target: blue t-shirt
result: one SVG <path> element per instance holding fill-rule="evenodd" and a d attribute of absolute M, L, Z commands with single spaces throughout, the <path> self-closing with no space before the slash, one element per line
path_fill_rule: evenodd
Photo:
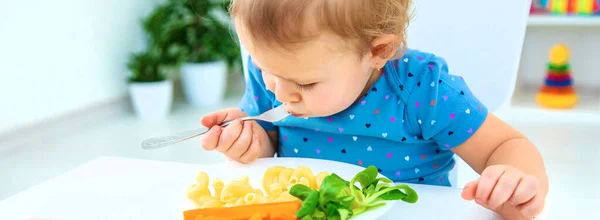
<path fill-rule="evenodd" d="M 333 160 L 367 167 L 374 164 L 381 173 L 396 182 L 416 183 L 449 186 L 448 175 L 455 163 L 451 149 L 458 146 L 471 137 L 481 125 L 487 116 L 487 108 L 473 95 L 462 77 L 449 74 L 448 66 L 443 59 L 432 54 L 414 50 L 407 50 L 402 58 L 388 61 L 381 76 L 361 99 L 343 111 L 328 117 L 298 118 L 291 116 L 282 121 L 274 123 L 259 122 L 265 130 L 277 130 L 279 134 L 279 147 L 277 151 L 279 157 L 297 157 Z M 274 94 L 267 90 L 260 71 L 248 58 L 249 77 L 245 94 L 239 106 L 245 112 L 250 115 L 257 115 L 282 104 L 276 100 Z"/>

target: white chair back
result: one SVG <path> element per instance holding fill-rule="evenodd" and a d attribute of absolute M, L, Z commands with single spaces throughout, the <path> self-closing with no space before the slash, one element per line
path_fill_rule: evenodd
<path fill-rule="evenodd" d="M 490 0 L 454 0 L 450 1 L 430 0 L 414 0 L 415 13 L 414 17 L 408 28 L 408 47 L 432 53 L 442 57 L 447 61 L 451 74 L 463 76 L 474 94 L 493 112 L 505 105 L 509 104 L 515 87 L 521 52 L 526 30 L 531 0 L 508 0 L 504 1 Z M 453 186 L 462 187 L 469 181 L 476 179 L 478 175 L 461 159 L 456 156 L 457 164 L 450 177 Z"/>

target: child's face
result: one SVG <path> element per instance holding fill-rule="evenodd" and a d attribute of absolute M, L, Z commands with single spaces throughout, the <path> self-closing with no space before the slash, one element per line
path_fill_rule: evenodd
<path fill-rule="evenodd" d="M 342 111 L 347 108 L 358 99 L 370 82 L 374 71 L 372 63 L 367 55 L 361 57 L 352 51 L 346 49 L 339 43 L 343 40 L 332 34 L 324 34 L 316 40 L 309 42 L 303 47 L 290 53 L 272 49 L 255 47 L 241 30 L 239 37 L 253 59 L 254 63 L 262 72 L 267 89 L 273 92 L 278 100 L 286 105 L 288 110 L 297 117 L 322 117 L 332 115 Z"/>

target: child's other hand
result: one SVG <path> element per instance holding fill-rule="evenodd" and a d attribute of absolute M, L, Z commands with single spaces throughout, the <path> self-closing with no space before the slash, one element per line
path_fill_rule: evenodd
<path fill-rule="evenodd" d="M 462 193 L 463 200 L 471 200 L 475 199 L 476 203 L 496 212 L 502 215 L 510 215 L 502 217 L 509 219 L 530 219 L 535 217 L 542 211 L 545 201 L 545 196 L 539 194 L 540 186 L 538 178 L 534 176 L 526 174 L 520 170 L 512 166 L 500 165 L 494 165 L 486 168 L 478 180 L 468 183 L 465 187 Z M 512 215 L 517 214 L 517 216 Z"/>
<path fill-rule="evenodd" d="M 261 152 L 261 146 L 267 144 L 271 144 L 264 129 L 258 123 L 251 121 L 242 122 L 239 118 L 248 116 L 238 108 L 231 108 L 212 113 L 204 117 L 201 121 L 202 125 L 210 129 L 207 133 L 202 136 L 201 143 L 204 149 L 209 151 L 216 150 L 224 154 L 229 159 L 244 163 L 250 163 L 256 160 L 259 156 Z M 218 125 L 226 121 L 237 119 L 224 128 Z"/>

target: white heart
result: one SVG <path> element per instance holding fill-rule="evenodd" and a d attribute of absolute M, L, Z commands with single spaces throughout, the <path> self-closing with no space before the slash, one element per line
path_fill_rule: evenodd
<path fill-rule="evenodd" d="M 453 77 L 450 79 L 453 81 L 455 81 L 455 78 Z"/>
<path fill-rule="evenodd" d="M 411 160 L 410 159 L 409 155 L 408 157 L 407 155 L 404 159 L 407 161 Z"/>
<path fill-rule="evenodd" d="M 420 169 L 416 168 L 415 169 L 415 173 L 421 172 L 420 171 Z"/>
<path fill-rule="evenodd" d="M 431 125 L 434 125 L 436 122 L 437 121 L 433 120 L 431 121 Z"/>
<path fill-rule="evenodd" d="M 372 151 L 373 150 L 371 146 L 368 146 L 367 151 Z"/>
<path fill-rule="evenodd" d="M 382 135 L 384 138 L 387 137 L 388 134 L 386 133 L 382 133 Z"/>
<path fill-rule="evenodd" d="M 416 136 L 414 136 L 414 139 L 418 139 L 418 137 Z"/>
<path fill-rule="evenodd" d="M 349 117 L 352 121 L 355 117 L 355 115 L 349 115 Z"/>
<path fill-rule="evenodd" d="M 402 119 L 402 123 L 406 122 L 404 121 L 406 120 Z"/>
<path fill-rule="evenodd" d="M 467 109 L 466 112 L 466 114 L 470 114 L 471 113 L 470 109 Z"/>
<path fill-rule="evenodd" d="M 353 136 L 353 140 L 356 141 L 357 141 L 357 136 Z"/>
<path fill-rule="evenodd" d="M 401 100 L 400 99 L 397 103 L 397 104 L 401 104 Z"/>
<path fill-rule="evenodd" d="M 407 58 L 406 57 L 403 61 L 406 63 L 407 63 L 409 59 Z"/>
<path fill-rule="evenodd" d="M 419 118 L 418 123 L 421 124 L 422 124 L 422 122 Z"/>
<path fill-rule="evenodd" d="M 254 107 L 251 103 L 249 106 L 250 109 L 253 109 Z"/>
<path fill-rule="evenodd" d="M 306 117 L 303 119 L 307 120 L 310 118 Z"/>
<path fill-rule="evenodd" d="M 435 86 L 435 82 L 431 82 L 430 86 L 433 87 Z"/>
<path fill-rule="evenodd" d="M 297 153 L 298 153 L 298 149 L 296 148 L 294 148 L 294 152 Z"/>

